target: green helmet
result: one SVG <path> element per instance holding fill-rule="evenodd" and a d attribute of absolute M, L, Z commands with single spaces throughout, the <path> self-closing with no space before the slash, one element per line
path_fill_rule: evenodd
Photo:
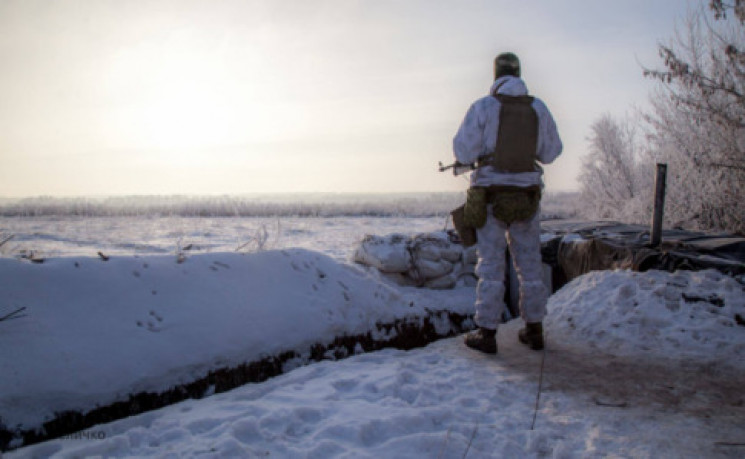
<path fill-rule="evenodd" d="M 509 52 L 498 54 L 494 61 L 494 70 L 495 80 L 506 75 L 510 75 L 520 77 L 520 62 L 517 56 L 513 53 Z"/>

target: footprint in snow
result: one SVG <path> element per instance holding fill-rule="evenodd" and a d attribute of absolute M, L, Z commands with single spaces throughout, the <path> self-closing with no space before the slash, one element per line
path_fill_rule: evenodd
<path fill-rule="evenodd" d="M 342 392 L 350 392 L 358 386 L 359 382 L 354 379 L 343 379 L 332 382 L 332 385 L 337 391 Z"/>
<path fill-rule="evenodd" d="M 156 313 L 155 311 L 151 310 L 148 315 L 153 319 L 149 319 L 145 321 L 139 320 L 135 322 L 138 327 L 144 328 L 151 332 L 159 332 L 163 330 L 163 326 L 160 324 L 164 321 L 163 317 Z"/>

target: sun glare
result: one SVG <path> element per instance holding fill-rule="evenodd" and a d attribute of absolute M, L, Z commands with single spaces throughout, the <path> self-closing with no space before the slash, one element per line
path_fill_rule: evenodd
<path fill-rule="evenodd" d="M 207 93 L 204 89 L 187 83 L 181 83 L 167 88 L 166 93 L 150 103 L 143 113 L 143 141 L 152 148 L 162 150 L 197 148 L 222 143 L 229 141 L 230 135 L 228 121 L 236 116 L 229 106 L 221 104 Z"/>
<path fill-rule="evenodd" d="M 261 67 L 261 59 L 227 60 L 214 48 L 199 47 L 193 40 L 173 39 L 159 46 L 134 46 L 120 50 L 110 69 L 109 88 L 113 98 L 122 99 L 131 96 L 131 100 L 122 101 L 131 108 L 125 112 L 122 128 L 132 144 L 150 153 L 151 158 L 167 161 L 177 157 L 183 161 L 190 152 L 263 141 L 287 134 L 288 123 L 280 118 L 282 101 L 277 95 L 283 93 L 282 78 L 268 78 L 272 73 Z M 262 50 L 243 49 L 246 54 L 261 56 Z M 293 130 L 299 123 L 292 123 Z"/>

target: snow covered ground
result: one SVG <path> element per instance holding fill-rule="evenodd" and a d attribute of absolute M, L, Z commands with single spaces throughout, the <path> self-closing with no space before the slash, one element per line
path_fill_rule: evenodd
<path fill-rule="evenodd" d="M 499 355 L 485 356 L 465 348 L 460 337 L 439 341 L 425 348 L 408 351 L 386 350 L 298 368 L 271 380 L 90 428 L 82 433 L 5 453 L 7 457 L 168 457 L 596 457 L 742 457 L 745 452 L 745 279 L 734 279 L 715 272 L 639 273 L 619 271 L 589 274 L 574 280 L 551 298 L 546 326 L 548 347 L 545 353 L 529 351 L 517 343 L 518 320 L 499 329 Z M 57 255 L 93 256 L 99 242 L 111 241 L 107 252 L 129 255 L 105 263 L 97 259 L 58 258 L 37 266 L 23 260 L 22 269 L 51 269 L 64 264 L 69 277 L 91 268 L 76 263 L 119 271 L 124 292 L 143 282 L 142 291 L 156 297 L 146 285 L 150 270 L 157 269 L 161 276 L 182 275 L 183 266 L 239 283 L 235 259 L 214 263 L 213 257 L 240 257 L 248 265 L 282 251 L 242 256 L 228 254 L 246 234 L 255 234 L 259 220 L 217 219 L 212 230 L 204 230 L 205 220 L 191 232 L 185 223 L 152 221 L 152 233 L 141 233 L 138 223 L 110 217 L 76 224 L 101 229 L 77 238 L 68 221 L 56 228 L 34 221 L 0 219 L 1 230 L 19 235 L 13 245 L 45 240 L 26 228 L 34 225 L 53 242 L 43 251 Z M 284 248 L 296 239 L 331 256 L 288 250 L 316 266 L 294 268 L 288 260 L 274 278 L 284 279 L 313 304 L 337 319 L 354 312 L 345 301 L 328 301 L 325 291 L 312 289 L 320 267 L 330 285 L 351 271 L 342 265 L 363 233 L 415 232 L 442 229 L 439 219 L 373 218 L 282 220 Z M 395 288 L 358 272 L 357 305 L 372 301 L 372 309 L 393 310 L 410 302 L 469 308 L 473 290 L 440 292 Z M 130 337 L 146 337 L 134 354 L 146 367 L 159 334 L 147 329 L 162 326 L 147 306 L 138 308 L 135 317 L 126 316 Z M 18 340 L 33 342 L 35 319 L 31 316 L 0 324 L 0 329 L 30 328 L 2 346 L 3 374 L 23 360 Z M 177 265 L 174 239 L 182 238 L 182 246 L 220 239 L 220 228 L 235 228 L 246 224 L 244 232 L 225 239 Z M 197 326 L 175 309 L 168 314 L 155 311 L 172 331 Z M 285 293 L 266 284 L 256 299 L 276 299 L 280 308 L 291 307 Z M 40 382 L 64 378 L 64 363 L 38 367 Z M 125 247 L 128 240 L 148 243 L 151 251 L 138 252 L 137 244 Z M 339 237 L 323 239 L 328 228 L 337 228 Z M 344 296 L 337 283 L 327 295 Z M 121 237 L 103 230 L 120 227 Z M 27 295 L 45 291 L 28 286 Z M 349 326 L 347 320 L 336 320 L 336 325 Z M 66 282 L 55 292 L 64 295 Z M 210 336 L 212 344 L 223 336 Z M 216 282 L 207 291 L 218 291 Z"/>
<path fill-rule="evenodd" d="M 84 412 L 127 399 L 128 395 L 143 392 L 163 392 L 175 385 L 188 384 L 214 371 L 295 350 L 302 358 L 316 344 L 327 345 L 337 337 L 372 333 L 372 339 L 385 339 L 388 333 L 377 329 L 376 324 L 391 324 L 397 319 L 426 316 L 428 311 L 447 311 L 468 315 L 473 299 L 472 289 L 457 289 L 438 296 L 409 289 L 410 294 L 393 288 L 364 271 L 333 260 L 322 254 L 298 248 L 245 255 L 230 253 L 196 254 L 179 263 L 174 257 L 112 257 L 108 262 L 95 258 L 55 258 L 41 264 L 0 258 L 0 277 L 7 283 L 3 288 L 3 309 L 14 310 L 24 306 L 26 317 L 4 323 L 0 348 L 17 351 L 0 353 L 0 414 L 4 425 L 38 428 L 57 413 L 69 410 Z M 439 325 L 443 336 L 450 331 L 447 321 Z"/>
<path fill-rule="evenodd" d="M 745 314 L 745 297 L 742 284 L 713 272 L 641 275 L 622 271 L 590 274 L 571 283 L 552 298 L 547 326 L 548 346 L 546 354 L 529 351 L 517 343 L 518 320 L 499 329 L 500 354 L 494 357 L 471 352 L 458 338 L 439 341 L 423 349 L 408 351 L 389 350 L 306 366 L 261 384 L 249 385 L 198 401 L 191 400 L 159 410 L 89 429 L 82 435 L 47 442 L 9 453 L 8 457 L 162 456 L 259 457 L 517 457 L 743 457 L 745 398 L 743 393 L 745 330 L 733 316 Z M 589 333 L 581 324 L 594 322 L 604 328 L 604 317 L 614 317 L 618 324 L 613 334 Z M 690 287 L 707 299 L 721 298 L 724 306 L 685 299 Z M 677 329 L 683 337 L 675 342 L 653 332 L 653 328 Z M 704 331 L 716 336 L 698 339 L 680 329 Z M 629 304 L 644 297 L 633 316 L 627 316 Z M 535 407 L 543 366 L 543 379 L 537 413 Z M 699 346 L 712 343 L 717 352 Z M 696 310 L 690 314 L 680 312 L 685 308 Z"/>

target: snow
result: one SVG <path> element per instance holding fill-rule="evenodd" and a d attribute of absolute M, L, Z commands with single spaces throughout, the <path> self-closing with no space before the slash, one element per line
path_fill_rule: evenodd
<path fill-rule="evenodd" d="M 733 278 L 712 270 L 696 272 L 680 271 L 673 274 L 660 271 L 651 271 L 643 273 L 624 271 L 592 272 L 575 280 L 551 299 L 553 307 L 545 323 L 555 340 L 580 346 L 584 343 L 599 349 L 612 349 L 617 355 L 640 356 L 650 359 L 662 359 L 674 356 L 679 359 L 701 362 L 745 362 L 745 298 L 743 285 Z"/>
<path fill-rule="evenodd" d="M 7 457 L 144 457 L 148 456 L 267 457 L 474 457 L 736 457 L 742 450 L 726 444 L 741 441 L 745 430 L 740 421 L 743 414 L 741 391 L 725 394 L 713 378 L 696 378 L 696 370 L 660 373 L 672 360 L 656 368 L 604 354 L 568 347 L 553 339 L 545 357 L 543 386 L 534 430 L 532 426 L 542 353 L 531 352 L 517 344 L 516 334 L 519 323 L 513 321 L 499 331 L 500 354 L 496 357 L 477 354 L 466 348 L 458 338 L 443 340 L 422 349 L 410 351 L 387 350 L 356 356 L 337 362 L 323 362 L 298 369 L 261 384 L 249 385 L 199 401 L 189 400 L 167 408 L 88 429 L 90 437 L 58 439 L 12 452 Z M 724 398 L 723 394 L 739 396 L 740 406 Z"/>
<path fill-rule="evenodd" d="M 742 457 L 745 438 L 745 397 L 741 386 L 745 378 L 745 279 L 734 279 L 714 271 L 638 273 L 619 271 L 589 273 L 572 281 L 551 297 L 546 322 L 547 351 L 533 352 L 517 343 L 518 319 L 499 328 L 499 355 L 489 357 L 466 348 L 459 336 L 410 351 L 387 350 L 300 367 L 270 380 L 90 428 L 81 433 L 8 452 L 5 457 L 138 457 L 149 456 L 266 457 Z M 92 257 L 93 244 L 85 247 L 87 257 L 65 251 L 82 249 L 53 237 L 58 256 L 41 264 L 0 258 L 3 310 L 29 305 L 28 317 L 0 324 L 0 354 L 0 416 L 32 422 L 67 404 L 94 403 L 94 398 L 123 396 L 130 390 L 161 386 L 215 365 L 310 342 L 342 331 L 359 332 L 384 317 L 398 317 L 414 307 L 472 311 L 473 288 L 438 291 L 393 286 L 371 270 L 360 270 L 345 262 L 363 233 L 385 234 L 418 228 L 441 229 L 439 219 L 299 219 L 284 226 L 280 246 L 293 238 L 289 226 L 310 243 L 330 226 L 344 236 L 315 243 L 325 252 L 290 248 L 243 255 L 216 248 L 189 253 L 180 265 L 172 248 L 173 236 L 163 238 L 161 253 L 119 253 L 107 262 Z M 11 221 L 23 244 L 32 238 L 30 232 L 17 231 L 29 221 Z M 122 232 L 120 242 L 127 240 L 126 219 L 114 218 Z M 218 245 L 232 252 L 239 235 Z M 91 231 L 86 239 L 95 243 L 104 234 Z M 242 220 L 248 233 L 259 220 Z M 240 219 L 225 219 L 225 226 L 235 229 Z"/>
<path fill-rule="evenodd" d="M 0 256 L 11 257 L 30 252 L 42 257 L 81 256 L 95 256 L 97 251 L 110 255 L 153 255 L 176 254 L 178 247 L 191 247 L 187 252 L 211 253 L 216 252 L 249 252 L 258 250 L 255 243 L 257 235 L 266 230 L 269 236 L 263 249 L 302 248 L 322 252 L 340 261 L 349 259 L 357 243 L 367 234 L 388 234 L 396 232 L 411 234 L 441 230 L 445 225 L 445 217 L 344 217 L 326 218 L 304 217 L 214 217 L 204 218 L 173 216 L 165 217 L 146 216 L 137 218 L 117 216 L 92 218 L 69 216 L 49 216 L 32 218 L 12 217 L 0 218 L 0 242 L 4 235 L 13 235 L 12 239 L 0 247 Z"/>
<path fill-rule="evenodd" d="M 66 410 L 84 411 L 125 399 L 130 394 L 147 391 L 161 392 L 177 384 L 190 383 L 217 369 L 254 361 L 288 351 L 308 352 L 313 343 L 328 344 L 337 336 L 377 333 L 376 323 L 389 323 L 401 318 L 445 309 L 467 315 L 474 295 L 468 288 L 424 302 L 421 295 L 412 295 L 396 290 L 360 269 L 304 249 L 291 249 L 244 255 L 232 253 L 197 254 L 180 263 L 173 256 L 113 257 L 108 261 L 89 258 L 55 258 L 41 264 L 0 258 L 0 277 L 4 281 L 3 298 L 10 310 L 25 307 L 28 316 L 7 326 L 0 336 L 0 348 L 20 351 L 0 353 L 0 412 L 5 425 L 35 428 L 58 412 Z"/>

